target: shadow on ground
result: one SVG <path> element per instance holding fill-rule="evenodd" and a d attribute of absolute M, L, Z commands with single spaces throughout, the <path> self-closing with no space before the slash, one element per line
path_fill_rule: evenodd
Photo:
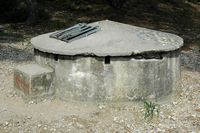
<path fill-rule="evenodd" d="M 28 41 L 25 39 L 27 39 L 23 33 L 18 33 L 9 27 L 9 25 L 5 25 L 3 28 L 3 31 L 1 28 L 0 35 L 0 61 L 6 60 L 10 60 L 16 62 L 18 62 L 32 60 L 33 56 L 31 48 L 31 46 L 28 46 Z M 27 46 L 25 46 L 26 44 Z"/>
<path fill-rule="evenodd" d="M 15 43 L 10 44 L 6 43 L 0 43 L 0 61 L 8 60 L 16 62 L 29 61 L 33 60 L 33 53 L 31 47 L 30 49 L 22 48 L 24 46 L 20 47 L 19 48 L 19 44 L 13 44 Z"/>
<path fill-rule="evenodd" d="M 8 25 L 4 30 L 0 31 L 0 43 L 14 43 L 22 41 L 26 38 L 25 37 L 22 33 L 18 33 L 9 29 Z"/>

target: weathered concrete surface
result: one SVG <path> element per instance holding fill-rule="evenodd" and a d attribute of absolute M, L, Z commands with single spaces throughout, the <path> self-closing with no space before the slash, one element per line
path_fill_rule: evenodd
<path fill-rule="evenodd" d="M 156 31 L 120 23 L 106 20 L 93 23 L 90 25 L 97 25 L 101 27 L 101 31 L 69 43 L 64 42 L 53 38 L 49 38 L 50 33 L 39 36 L 32 39 L 31 42 L 35 48 L 35 61 L 42 66 L 46 66 L 51 67 L 54 71 L 53 89 L 55 89 L 57 96 L 62 99 L 67 100 L 96 101 L 115 101 L 138 100 L 147 98 L 156 99 L 167 95 L 171 92 L 180 88 L 180 72 L 179 49 L 183 44 L 183 39 L 173 34 Z"/>
<path fill-rule="evenodd" d="M 131 57 L 123 58 L 125 57 L 111 57 L 111 61 L 110 64 L 104 64 L 104 58 L 92 57 L 75 57 L 71 58 L 67 57 L 59 58 L 55 66 L 55 86 L 56 92 L 58 97 L 65 100 L 97 101 L 119 101 L 136 100 L 140 100 L 145 98 L 149 98 L 156 99 L 169 94 L 174 90 L 180 89 L 180 70 L 179 51 L 163 54 L 163 59 L 135 59 Z"/>
<path fill-rule="evenodd" d="M 25 98 L 32 99 L 30 98 L 35 98 L 39 99 L 45 95 L 52 93 L 51 91 L 50 93 L 50 87 L 52 83 L 53 77 L 53 70 L 50 68 L 46 68 L 39 66 L 41 65 L 33 64 L 28 64 L 30 65 L 25 65 L 16 67 L 14 71 L 14 88 L 20 91 L 17 92 L 20 92 L 24 97 Z"/>
<path fill-rule="evenodd" d="M 34 51 L 34 58 L 37 64 L 38 64 L 45 67 L 46 66 L 53 68 L 55 68 L 55 63 L 58 61 L 56 61 L 58 57 L 59 56 L 51 53 L 45 53 L 40 51 L 36 49 Z"/>
<path fill-rule="evenodd" d="M 111 21 L 105 20 L 106 21 L 101 21 L 90 24 L 93 25 L 99 25 L 102 30 L 96 33 L 69 43 L 52 38 L 49 38 L 50 33 L 38 36 L 32 39 L 31 42 L 35 48 L 40 50 L 44 52 L 57 54 L 64 55 L 87 55 L 106 56 L 110 55 L 111 56 L 128 56 L 132 55 L 155 51 L 153 52 L 172 51 L 178 49 L 183 45 L 183 39 L 178 36 L 172 34 L 148 29 L 129 25 Z"/>

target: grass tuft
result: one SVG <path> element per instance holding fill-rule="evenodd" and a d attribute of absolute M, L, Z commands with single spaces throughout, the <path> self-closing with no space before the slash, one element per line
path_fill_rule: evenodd
<path fill-rule="evenodd" d="M 160 109 L 160 105 L 157 104 L 151 101 L 144 100 L 144 107 L 145 111 L 144 116 L 145 120 L 152 120 L 155 114 L 158 118 L 159 117 Z"/>

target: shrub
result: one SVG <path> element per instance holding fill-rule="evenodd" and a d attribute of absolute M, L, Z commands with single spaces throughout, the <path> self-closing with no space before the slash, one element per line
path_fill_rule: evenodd
<path fill-rule="evenodd" d="M 25 1 L 21 0 L 2 0 L 0 3 L 0 23 L 11 22 L 18 22 L 25 21 L 25 18 L 26 20 L 28 13 L 27 15 L 27 11 Z"/>

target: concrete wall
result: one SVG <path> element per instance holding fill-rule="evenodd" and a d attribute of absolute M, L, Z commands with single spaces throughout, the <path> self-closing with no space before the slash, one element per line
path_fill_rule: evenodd
<path fill-rule="evenodd" d="M 74 56 L 74 57 L 54 55 L 53 54 L 43 53 L 38 51 L 36 55 L 36 60 L 39 64 L 51 66 L 55 70 L 54 84 L 57 96 L 62 99 L 67 100 L 95 101 L 102 101 L 109 100 L 116 101 L 137 100 L 141 100 L 145 98 L 151 98 L 155 99 L 164 96 L 169 95 L 172 91 L 180 88 L 180 70 L 179 51 L 177 51 L 166 53 L 162 53 L 162 58 L 158 59 L 159 58 L 154 59 L 152 56 L 149 60 L 145 58 L 137 59 L 134 57 L 110 57 L 110 64 L 105 64 L 104 58 L 96 57 L 92 57 Z"/>

